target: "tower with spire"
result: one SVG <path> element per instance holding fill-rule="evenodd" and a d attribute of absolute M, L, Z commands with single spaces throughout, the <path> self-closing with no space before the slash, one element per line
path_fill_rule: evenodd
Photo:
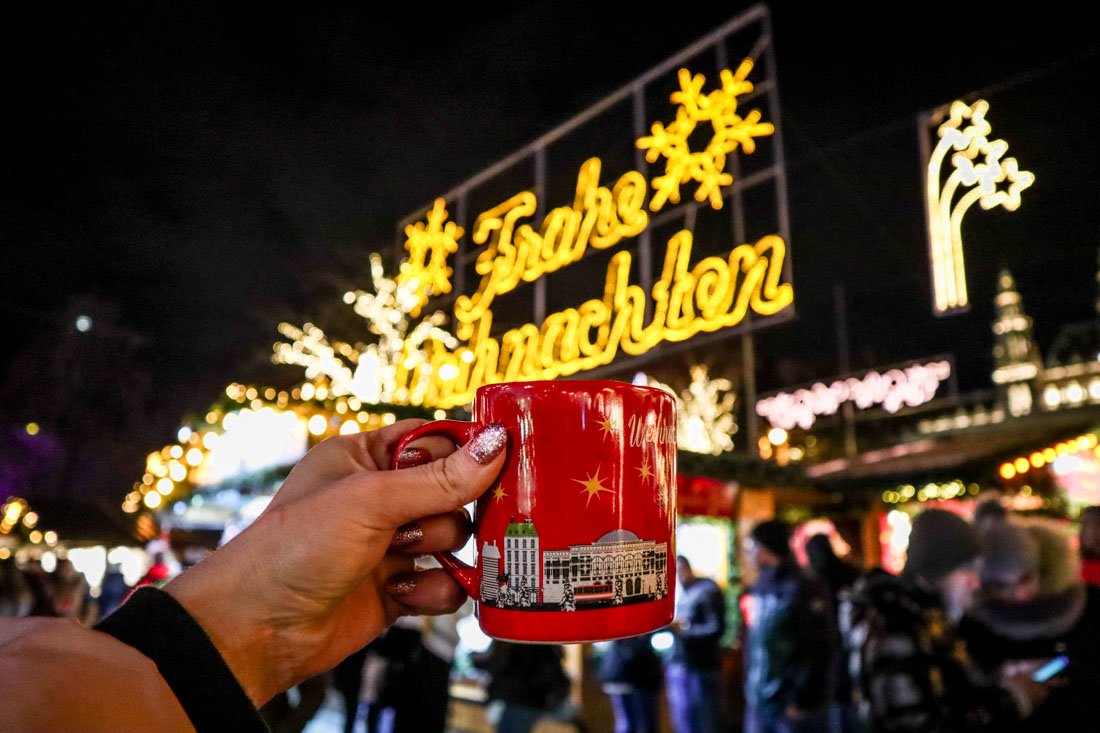
<path fill-rule="evenodd" d="M 1002 269 L 998 277 L 998 292 L 995 299 L 997 317 L 992 326 L 995 338 L 993 351 L 994 363 L 993 381 L 997 386 L 1000 400 L 1010 414 L 1015 417 L 1031 413 L 1035 402 L 1035 389 L 1042 367 L 1041 357 L 1032 335 L 1032 320 L 1024 311 L 1022 301 L 1013 277 L 1007 269 Z"/>

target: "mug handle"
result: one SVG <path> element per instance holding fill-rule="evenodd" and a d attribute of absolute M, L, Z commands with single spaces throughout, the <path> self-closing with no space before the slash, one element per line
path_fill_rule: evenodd
<path fill-rule="evenodd" d="M 448 438 L 460 446 L 470 441 L 482 426 L 478 423 L 453 420 L 437 420 L 422 425 L 405 434 L 396 445 L 391 462 L 391 469 L 396 469 L 397 458 L 409 443 L 420 438 L 431 436 L 440 436 Z M 472 599 L 480 602 L 481 571 L 460 561 L 450 553 L 433 553 L 433 556 Z"/>

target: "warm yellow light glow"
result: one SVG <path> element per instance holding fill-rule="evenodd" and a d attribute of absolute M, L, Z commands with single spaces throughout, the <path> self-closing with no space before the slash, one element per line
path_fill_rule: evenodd
<path fill-rule="evenodd" d="M 161 478 L 156 485 L 157 491 L 164 495 L 167 495 L 171 493 L 174 487 L 172 480 L 168 478 Z"/>
<path fill-rule="evenodd" d="M 308 419 L 308 429 L 310 433 L 315 436 L 323 435 L 326 431 L 328 426 L 327 420 L 322 415 L 314 415 Z"/>
<path fill-rule="evenodd" d="M 465 230 L 454 222 L 447 222 L 448 214 L 445 208 L 446 202 L 442 199 L 436 199 L 426 221 L 410 225 L 405 228 L 406 240 L 405 247 L 409 254 L 408 260 L 402 264 L 397 279 L 398 284 L 409 284 L 418 295 L 417 303 L 408 312 L 414 317 L 419 315 L 422 307 L 432 295 L 450 293 L 452 269 L 446 264 L 447 257 L 458 250 L 458 242 Z"/>
<path fill-rule="evenodd" d="M 211 450 L 218 441 L 218 434 L 212 431 L 210 431 L 203 434 L 202 439 L 202 445 L 207 450 Z"/>
<path fill-rule="evenodd" d="M 1006 480 L 1010 480 L 1016 476 L 1017 471 L 1013 463 L 1009 462 L 1001 465 L 999 473 L 1002 478 Z"/>
<path fill-rule="evenodd" d="M 1013 464 L 1018 474 L 1026 473 L 1029 469 L 1030 465 L 1027 459 L 1021 457 L 1016 459 Z"/>
<path fill-rule="evenodd" d="M 360 430 L 358 423 L 354 420 L 347 420 L 341 424 L 339 432 L 342 435 L 346 435 L 358 433 Z"/>
<path fill-rule="evenodd" d="M 40 432 L 40 427 L 36 422 L 31 422 L 26 424 L 25 428 L 25 432 L 29 435 L 36 435 Z"/>
<path fill-rule="evenodd" d="M 670 386 L 645 376 L 644 381 L 650 386 L 660 388 L 673 395 L 677 402 L 677 444 L 680 449 L 705 454 L 717 455 L 733 449 L 734 445 L 732 436 L 738 430 L 733 410 L 736 398 L 730 380 L 720 378 L 712 379 L 708 377 L 707 369 L 699 364 L 690 368 L 691 381 L 686 389 L 678 394 Z"/>
<path fill-rule="evenodd" d="M 671 102 L 679 105 L 674 121 L 665 126 L 659 121 L 651 126 L 651 135 L 637 140 L 637 147 L 646 151 L 647 162 L 654 163 L 661 157 L 665 157 L 665 172 L 651 181 L 655 192 L 649 205 L 652 211 L 660 211 L 666 202 L 678 203 L 680 199 L 680 186 L 693 180 L 699 184 L 694 196 L 698 202 L 709 201 L 714 210 L 722 207 L 722 188 L 733 184 L 733 176 L 725 170 L 728 155 L 740 149 L 745 155 L 754 152 L 756 145 L 754 138 L 770 136 L 776 130 L 770 122 L 762 122 L 760 110 L 753 110 L 743 117 L 738 112 L 738 97 L 753 92 L 754 86 L 747 78 L 753 67 L 752 59 L 745 59 L 734 72 L 724 68 L 720 73 L 722 88 L 706 94 L 701 93 L 706 78 L 682 68 L 679 73 L 680 90 L 670 95 Z M 700 130 L 708 128 L 712 135 L 703 150 L 692 151 L 690 141 Z"/>
<path fill-rule="evenodd" d="M 25 527 L 30 528 L 34 528 L 37 523 L 39 518 L 36 512 L 30 511 L 25 514 L 23 518 L 23 523 Z"/>
<path fill-rule="evenodd" d="M 11 558 L 11 551 L 6 547 L 0 547 L 0 560 L 5 560 Z"/>
<path fill-rule="evenodd" d="M 195 467 L 199 466 L 202 462 L 203 458 L 203 453 L 197 448 L 192 448 L 187 451 L 185 459 L 188 465 Z"/>
<path fill-rule="evenodd" d="M 185 480 L 187 475 L 187 471 L 184 465 L 176 461 L 172 461 L 169 467 L 169 478 L 174 482 L 181 482 Z"/>
<path fill-rule="evenodd" d="M 388 425 L 393 424 L 396 420 L 396 416 L 392 413 L 385 413 L 382 417 L 383 424 Z"/>
<path fill-rule="evenodd" d="M 183 454 L 183 448 L 179 445 L 175 445 L 170 448 L 169 454 L 171 458 L 175 459 L 179 459 Z"/>
<path fill-rule="evenodd" d="M 29 541 L 34 544 L 38 544 L 42 542 L 43 538 L 43 532 L 36 530 L 30 532 L 28 536 Z"/>
<path fill-rule="evenodd" d="M 154 492 L 150 492 L 145 495 L 144 500 L 145 505 L 150 509 L 156 509 L 162 502 L 161 494 Z"/>
<path fill-rule="evenodd" d="M 1004 157 L 1009 145 L 1003 140 L 988 140 L 992 129 L 985 116 L 989 106 L 985 100 L 979 100 L 970 105 L 958 100 L 951 105 L 948 118 L 937 130 L 939 140 L 928 161 L 926 188 L 926 205 L 936 313 L 941 314 L 968 307 L 961 229 L 961 222 L 968 209 L 976 203 L 987 210 L 1000 206 L 1011 211 L 1020 206 L 1020 192 L 1034 183 L 1034 174 L 1019 169 L 1017 160 Z M 953 170 L 943 180 L 944 164 L 949 154 Z M 956 200 L 956 193 L 963 194 Z"/>
<path fill-rule="evenodd" d="M 1046 464 L 1046 460 L 1044 456 L 1041 452 L 1035 452 L 1030 455 L 1029 460 L 1032 467 L 1036 468 L 1040 468 Z"/>
<path fill-rule="evenodd" d="M 59 539 L 57 533 L 51 530 L 47 531 L 43 534 L 43 538 L 46 544 L 50 546 L 53 546 L 57 544 Z"/>
<path fill-rule="evenodd" d="M 1048 447 L 1048 448 L 1043 449 L 1042 453 L 1046 463 L 1052 463 L 1055 459 L 1057 455 L 1056 451 L 1052 448 Z"/>
<path fill-rule="evenodd" d="M 313 384 L 309 383 L 304 383 L 301 387 L 300 391 L 302 400 L 307 401 L 312 400 L 315 394 L 315 388 Z"/>
<path fill-rule="evenodd" d="M 773 428 L 768 431 L 768 440 L 773 445 L 778 446 L 786 442 L 788 437 L 786 430 L 779 428 Z"/>

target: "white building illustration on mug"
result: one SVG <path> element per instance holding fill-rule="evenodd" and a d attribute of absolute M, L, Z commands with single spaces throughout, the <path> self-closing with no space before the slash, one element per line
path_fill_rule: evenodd
<path fill-rule="evenodd" d="M 621 529 L 608 533 L 592 544 L 573 545 L 565 549 L 541 550 L 538 533 L 530 517 L 517 522 L 514 516 L 506 528 L 503 541 L 503 557 L 496 542 L 484 541 L 478 558 L 482 573 L 482 603 L 499 608 L 541 610 L 571 610 L 607 607 L 659 599 L 667 596 L 667 544 L 641 539 L 634 533 Z"/>

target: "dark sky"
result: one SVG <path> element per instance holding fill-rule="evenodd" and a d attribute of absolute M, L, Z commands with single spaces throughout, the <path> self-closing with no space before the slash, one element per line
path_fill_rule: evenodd
<path fill-rule="evenodd" d="M 277 6 L 203 2 L 33 3 L 1 22 L 5 105 L 0 234 L 5 262 L 0 311 L 9 332 L 0 352 L 1 370 L 29 340 L 59 318 L 73 295 L 90 294 L 121 306 L 121 323 L 146 338 L 141 358 L 153 376 L 167 424 L 207 403 L 229 380 L 248 378 L 268 357 L 280 318 L 304 318 L 355 281 L 368 252 L 391 247 L 397 220 L 623 85 L 749 6 L 745 3 L 693 3 L 642 13 L 635 4 L 568 1 L 459 5 L 429 12 L 423 4 L 335 11 L 312 4 Z M 1060 323 L 1090 317 L 1100 228 L 1098 151 L 1100 64 L 1091 23 L 1064 10 L 1010 21 L 978 12 L 932 17 L 927 6 L 844 15 L 783 3 L 773 13 L 790 191 L 797 319 L 761 334 L 761 388 L 778 387 L 773 364 L 787 356 L 821 377 L 833 373 L 832 286 L 845 284 L 855 365 L 955 352 L 966 380 L 987 381 L 994 276 L 1001 263 L 1013 269 L 1044 345 Z M 974 310 L 944 321 L 930 317 L 916 122 L 917 113 L 988 88 L 994 132 L 1038 179 L 1017 213 L 972 211 L 967 236 Z"/>

